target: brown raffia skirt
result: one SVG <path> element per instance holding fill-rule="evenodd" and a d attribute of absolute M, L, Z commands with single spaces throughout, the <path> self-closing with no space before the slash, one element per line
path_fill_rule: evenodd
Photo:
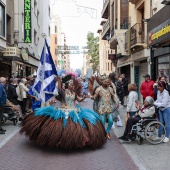
<path fill-rule="evenodd" d="M 34 113 L 29 113 L 25 118 L 22 123 L 22 127 L 19 134 L 23 134 L 29 137 L 29 139 L 38 143 L 39 145 L 48 147 L 52 148 L 71 149 L 78 149 L 83 148 L 86 146 L 88 146 L 94 149 L 99 148 L 106 143 L 106 133 L 104 128 L 101 122 L 97 121 L 95 125 L 93 125 L 86 119 L 82 119 L 86 127 L 87 128 L 83 128 L 79 123 L 74 123 L 69 117 L 68 119 L 65 127 L 63 127 L 64 120 L 62 119 L 54 120 L 54 118 L 42 116 L 34 116 Z"/>

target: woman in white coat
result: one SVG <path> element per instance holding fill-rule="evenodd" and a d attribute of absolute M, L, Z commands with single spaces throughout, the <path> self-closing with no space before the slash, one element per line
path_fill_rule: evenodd
<path fill-rule="evenodd" d="M 139 99 L 138 98 L 137 88 L 135 84 L 129 84 L 128 86 L 129 94 L 127 100 L 127 112 L 128 116 L 127 114 L 128 117 L 133 117 L 137 111 L 136 104 L 135 102 Z"/>

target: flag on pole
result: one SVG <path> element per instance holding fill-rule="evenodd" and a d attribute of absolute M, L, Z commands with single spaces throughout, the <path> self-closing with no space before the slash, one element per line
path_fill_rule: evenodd
<path fill-rule="evenodd" d="M 36 93 L 37 93 L 39 98 L 44 102 L 46 102 L 50 100 L 54 95 L 58 95 L 58 91 L 56 87 L 55 77 L 57 76 L 57 71 L 52 58 L 49 47 L 48 46 L 46 39 L 45 40 L 45 44 L 42 51 L 40 62 L 37 72 L 37 77 L 35 80 L 34 86 L 33 88 Z"/>

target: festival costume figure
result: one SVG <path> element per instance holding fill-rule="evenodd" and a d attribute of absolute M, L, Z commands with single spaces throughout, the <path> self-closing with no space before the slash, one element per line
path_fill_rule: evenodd
<path fill-rule="evenodd" d="M 84 98 L 77 97 L 73 90 L 74 88 L 73 81 L 68 80 L 68 89 L 67 86 L 67 81 L 65 84 L 66 89 L 65 92 L 65 102 L 62 108 L 56 108 L 52 106 L 45 107 L 37 109 L 34 113 L 31 113 L 25 117 L 22 124 L 22 128 L 20 131 L 21 134 L 25 134 L 27 136 L 32 140 L 43 146 L 47 146 L 53 148 L 71 149 L 75 149 L 82 148 L 86 146 L 89 146 L 93 148 L 98 148 L 102 146 L 106 141 L 106 135 L 105 130 L 101 122 L 98 114 L 93 111 L 89 109 L 78 107 L 80 106 L 75 106 L 75 100 L 82 101 Z"/>
<path fill-rule="evenodd" d="M 97 111 L 100 116 L 101 120 L 103 124 L 104 127 L 107 119 L 108 125 L 106 129 L 107 137 L 109 140 L 110 138 L 110 133 L 109 133 L 113 124 L 113 117 L 112 112 L 113 114 L 114 102 L 116 106 L 116 108 L 118 107 L 118 103 L 117 103 L 114 95 L 113 88 L 109 87 L 110 83 L 110 81 L 107 77 L 103 77 L 103 82 L 101 86 L 97 87 L 92 98 L 92 99 L 96 100 L 98 98 Z"/>

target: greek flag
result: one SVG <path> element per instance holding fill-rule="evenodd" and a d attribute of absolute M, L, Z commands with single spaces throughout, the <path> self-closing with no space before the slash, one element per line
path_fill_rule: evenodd
<path fill-rule="evenodd" d="M 55 80 L 54 80 L 57 75 L 57 71 L 52 58 L 49 47 L 48 46 L 46 39 L 45 40 L 45 44 L 42 51 L 40 62 L 37 72 L 37 77 L 35 80 L 34 86 L 33 89 L 38 95 L 38 96 L 43 102 L 47 102 L 48 101 L 55 95 L 55 96 L 58 95 L 58 91 L 56 87 L 56 83 Z"/>

